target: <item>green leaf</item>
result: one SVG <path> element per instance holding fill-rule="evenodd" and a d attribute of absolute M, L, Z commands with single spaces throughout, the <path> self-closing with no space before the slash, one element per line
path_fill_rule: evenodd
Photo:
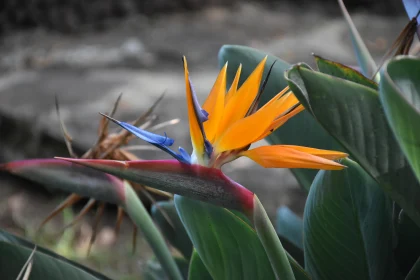
<path fill-rule="evenodd" d="M 369 51 L 364 43 L 347 10 L 342 0 L 338 0 L 341 10 L 346 21 L 350 32 L 351 39 L 356 55 L 359 65 L 362 69 L 362 73 L 366 76 L 372 76 L 377 68 L 376 64 L 371 55 Z"/>
<path fill-rule="evenodd" d="M 303 111 L 294 117 L 265 139 L 271 144 L 284 144 L 297 145 L 317 148 L 322 149 L 339 150 L 343 151 L 339 144 L 315 121 L 307 111 Z M 242 63 L 242 70 L 239 85 L 241 85 L 254 69 L 257 65 L 267 54 L 251 48 L 242 46 L 226 45 L 219 50 L 219 64 L 221 68 L 228 60 L 227 80 L 229 88 L 234 78 L 237 69 L 240 63 Z M 276 61 L 261 99 L 261 105 L 265 103 L 288 85 L 283 73 L 291 66 L 289 64 L 274 56 L 269 54 L 265 68 L 265 74 L 266 76 L 272 63 Z M 309 190 L 311 183 L 318 170 L 302 169 L 291 169 L 297 180 L 304 189 Z"/>
<path fill-rule="evenodd" d="M 304 243 L 306 268 L 315 280 L 320 279 L 324 280 L 333 279 L 347 280 L 362 279 L 376 280 L 394 279 L 393 248 L 392 207 L 391 201 L 387 198 L 378 185 L 358 164 L 350 160 L 342 161 L 348 168 L 341 171 L 320 171 L 314 181 L 309 194 L 304 213 Z"/>
<path fill-rule="evenodd" d="M 81 265 L 69 260 L 46 249 L 37 246 L 37 248 L 33 260 L 33 264 L 29 280 L 34 280 L 57 279 L 57 276 L 60 275 L 60 280 L 109 280 L 109 278 Z M 16 279 L 21 269 L 27 260 L 34 248 L 35 244 L 4 231 L 0 229 L 0 263 L 1 279 Z"/>
<path fill-rule="evenodd" d="M 387 118 L 400 145 L 412 167 L 419 181 L 420 179 L 420 132 L 419 128 L 420 114 L 420 82 L 418 74 L 420 70 L 420 60 L 412 57 L 399 56 L 385 64 L 381 75 L 380 92 L 381 100 L 385 110 Z"/>
<path fill-rule="evenodd" d="M 173 201 L 160 201 L 153 205 L 151 209 L 151 214 L 154 220 L 158 225 L 165 237 L 170 243 L 173 246 L 181 252 L 186 259 L 190 259 L 193 249 L 192 243 L 179 217 L 177 212 Z"/>
<path fill-rule="evenodd" d="M 305 104 L 316 120 L 334 137 L 345 147 L 351 156 L 374 178 L 378 181 L 383 189 L 404 209 L 416 223 L 420 225 L 420 202 L 420 188 L 417 184 L 416 179 L 397 142 L 387 122 L 384 111 L 380 103 L 378 92 L 368 87 L 328 75 L 310 70 L 306 66 L 296 65 L 286 73 L 290 86 L 300 101 Z"/>
<path fill-rule="evenodd" d="M 190 263 L 188 280 L 211 280 L 213 279 L 202 261 L 196 250 L 194 248 Z"/>
<path fill-rule="evenodd" d="M 288 259 L 288 256 L 282 245 L 272 224 L 262 204 L 256 194 L 254 197 L 254 208 L 252 214 L 253 224 L 259 238 L 266 252 L 277 279 L 290 280 L 295 280 L 294 274 L 292 268 Z"/>
<path fill-rule="evenodd" d="M 176 195 L 174 199 L 177 210 L 182 221 L 192 241 L 194 246 L 213 279 L 228 279 L 232 280 L 239 279 L 276 279 L 267 256 L 261 243 L 256 233 L 250 226 L 228 210 L 205 203 Z"/>
<path fill-rule="evenodd" d="M 375 90 L 378 90 L 378 84 L 375 82 L 367 78 L 359 72 L 351 68 L 340 63 L 325 59 L 319 56 L 315 55 L 315 60 L 319 71 L 326 74 L 347 80 L 369 87 Z"/>
<path fill-rule="evenodd" d="M 168 280 L 171 279 L 167 277 L 167 275 L 159 262 L 155 259 L 152 259 L 147 261 L 143 274 L 144 279 L 147 280 Z M 175 262 L 177 265 L 182 274 L 184 279 L 188 279 L 189 262 L 185 259 L 181 257 L 173 257 Z"/>

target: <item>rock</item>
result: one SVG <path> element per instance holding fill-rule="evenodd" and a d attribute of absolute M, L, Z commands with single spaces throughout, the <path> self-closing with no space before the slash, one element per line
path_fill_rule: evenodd
<path fill-rule="evenodd" d="M 124 93 L 121 105 L 116 117 L 124 121 L 131 121 L 141 114 L 166 90 L 166 96 L 156 111 L 160 121 L 180 117 L 182 123 L 159 130 L 176 139 L 175 145 L 191 150 L 188 129 L 181 55 L 185 54 L 188 58 L 191 76 L 202 103 L 217 75 L 217 52 L 223 44 L 242 44 L 254 46 L 274 54 L 292 63 L 302 61 L 312 64 L 311 52 L 351 65 L 356 64 L 345 22 L 340 18 L 331 18 L 320 12 L 283 10 L 279 7 L 268 10 L 260 6 L 247 4 L 238 6 L 234 11 L 213 9 L 202 12 L 159 17 L 152 21 L 122 22 L 104 33 L 83 34 L 79 37 L 69 36 L 60 36 L 43 32 L 19 33 L 6 37 L 1 48 L 0 69 L 4 70 L 0 82 L 0 155 L 4 161 L 36 157 L 67 156 L 54 106 L 54 94 L 58 95 L 63 119 L 74 138 L 76 150 L 85 151 L 95 142 L 99 118 L 98 112 L 109 112 L 118 95 Z M 271 215 L 280 204 L 289 205 L 301 213 L 305 194 L 298 188 L 297 183 L 288 170 L 274 170 L 264 169 L 247 160 L 239 160 L 225 168 L 226 173 L 258 194 Z M 367 44 L 377 58 L 381 57 L 407 21 L 406 17 L 390 18 L 360 14 L 353 17 Z M 138 154 L 145 159 L 168 158 L 162 151 L 142 151 Z"/>

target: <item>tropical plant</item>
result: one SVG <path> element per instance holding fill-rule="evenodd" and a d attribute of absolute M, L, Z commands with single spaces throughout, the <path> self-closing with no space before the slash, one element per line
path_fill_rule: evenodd
<path fill-rule="evenodd" d="M 411 20 L 393 46 L 396 55 L 377 68 L 341 1 L 340 5 L 346 18 L 362 72 L 319 56 L 315 56 L 316 70 L 303 63 L 291 65 L 271 55 L 243 46 L 223 46 L 219 53 L 220 72 L 202 108 L 195 95 L 185 58 L 183 59 L 190 132 L 193 151 L 191 157 L 182 147 L 175 151 L 169 148 L 175 141 L 166 135 L 158 135 L 132 124 L 106 117 L 127 131 L 171 155 L 173 160 L 122 160 L 90 158 L 57 158 L 52 160 L 11 162 L 2 166 L 9 171 L 35 180 L 53 182 L 53 186 L 93 199 L 117 204 L 129 215 L 153 248 L 156 258 L 151 260 L 143 274 L 146 279 L 338 279 L 420 279 L 420 273 L 420 185 L 420 134 L 416 132 L 415 122 L 420 121 L 420 59 L 408 54 L 417 26 L 418 7 L 415 1 L 403 1 Z M 272 225 L 257 195 L 222 174 L 221 166 L 242 156 L 248 157 L 265 168 L 291 168 L 301 187 L 309 192 L 302 219 L 285 207 L 279 209 L 276 228 Z M 131 185 L 136 184 L 175 194 L 173 200 L 156 203 L 151 209 L 151 218 Z M 32 257 L 26 241 L 8 241 L 0 241 L 0 258 L 7 252 L 25 248 L 11 275 L 17 275 L 27 258 L 31 260 L 33 271 L 37 266 L 37 259 Z M 266 138 L 271 145 L 250 149 L 251 143 Z M 177 249 L 178 254 L 173 256 L 165 241 Z M 67 261 L 63 261 L 74 269 L 87 270 Z M 66 177 L 71 171 L 83 180 Z M 53 255 L 36 249 L 35 255 L 40 254 Z M 62 261 L 60 257 L 52 256 L 55 262 Z"/>

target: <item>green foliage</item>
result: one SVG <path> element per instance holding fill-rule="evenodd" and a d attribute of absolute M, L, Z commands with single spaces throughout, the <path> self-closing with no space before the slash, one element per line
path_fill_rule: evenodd
<path fill-rule="evenodd" d="M 359 72 L 355 70 L 340 63 L 329 60 L 315 55 L 314 58 L 319 71 L 322 73 L 326 74 L 340 78 L 360 84 L 371 88 L 378 91 L 378 84 L 375 82 L 367 78 Z"/>
<path fill-rule="evenodd" d="M 420 204 L 416 202 L 420 200 L 420 189 L 410 167 L 403 154 L 387 122 L 384 111 L 380 102 L 378 92 L 369 87 L 311 70 L 307 65 L 296 65 L 286 73 L 291 88 L 295 94 L 317 121 L 346 148 L 349 153 L 381 186 L 416 222 L 420 225 Z"/>
<path fill-rule="evenodd" d="M 183 223 L 202 261 L 213 279 L 275 279 L 275 277 L 268 258 L 260 241 L 255 231 L 245 222 L 228 210 L 202 202 L 179 196 L 175 196 L 175 205 Z"/>
<path fill-rule="evenodd" d="M 381 73 L 380 94 L 381 100 L 385 110 L 387 119 L 401 147 L 418 179 L 420 178 L 420 135 L 418 125 L 420 118 L 420 84 L 418 75 L 420 68 L 420 60 L 412 57 L 401 56 L 394 59 L 385 64 Z M 410 270 L 420 255 L 420 243 L 418 239 L 420 232 L 420 228 L 408 217 L 406 212 L 402 210 L 399 214 L 397 226 L 398 241 L 398 245 L 396 249 L 397 261 L 402 271 L 406 273 Z M 408 189 L 413 186 L 405 186 Z"/>
<path fill-rule="evenodd" d="M 341 171 L 320 171 L 314 181 L 309 194 L 305 209 L 304 235 L 305 257 L 305 266 L 312 278 L 325 280 L 332 279 L 395 279 L 395 269 L 392 250 L 393 250 L 392 206 L 391 202 L 373 179 L 356 163 L 350 160 L 342 161 L 348 168 Z"/>
<path fill-rule="evenodd" d="M 420 59 L 401 56 L 389 61 L 384 67 L 381 73 L 380 94 L 387 118 L 400 145 L 411 165 L 418 179 L 420 179 L 420 132 L 419 128 L 420 114 L 420 80 L 418 74 L 420 70 Z"/>
<path fill-rule="evenodd" d="M 66 280 L 110 280 L 105 276 L 92 270 L 69 260 L 48 250 L 41 247 L 37 247 L 33 259 L 33 264 L 29 279 L 34 280 L 56 279 L 59 274 L 61 279 Z M 0 269 L 2 279 L 16 279 L 16 278 L 35 247 L 35 245 L 30 242 L 13 235 L 2 230 L 0 230 Z"/>

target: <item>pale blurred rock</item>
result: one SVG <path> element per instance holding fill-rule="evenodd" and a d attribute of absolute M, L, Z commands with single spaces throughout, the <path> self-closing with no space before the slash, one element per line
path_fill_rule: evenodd
<path fill-rule="evenodd" d="M 32 157 L 67 156 L 54 106 L 54 94 L 58 95 L 63 119 L 74 138 L 76 150 L 84 151 L 95 142 L 99 118 L 98 112 L 109 112 L 118 95 L 123 92 L 121 107 L 116 116 L 119 120 L 130 121 L 141 115 L 166 90 L 166 96 L 156 111 L 160 121 L 180 117 L 181 123 L 158 131 L 176 139 L 175 145 L 191 150 L 189 138 L 181 56 L 187 55 L 192 80 L 202 103 L 217 76 L 217 52 L 223 44 L 239 44 L 252 45 L 292 63 L 302 61 L 313 65 L 312 52 L 351 65 L 356 64 L 345 21 L 338 15 L 333 18 L 320 11 L 283 9 L 279 5 L 269 9 L 253 4 L 243 4 L 230 11 L 220 8 L 194 13 L 186 13 L 156 18 L 152 21 L 144 20 L 117 24 L 104 33 L 84 34 L 78 37 L 44 33 L 20 33 L 7 37 L 1 47 L 0 67 L 3 71 L 0 82 L 0 154 L 4 161 Z M 301 212 L 305 196 L 288 170 L 276 170 L 264 169 L 251 162 L 242 159 L 225 167 L 225 172 L 236 180 L 257 193 L 271 215 L 279 205 L 288 205 Z M 380 58 L 396 37 L 407 21 L 405 16 L 394 18 L 363 14 L 351 15 L 376 59 Z M 139 156 L 148 159 L 168 158 L 162 151 L 138 151 Z M 27 64 L 28 57 L 32 57 L 32 64 Z M 134 142 L 144 144 L 139 139 Z"/>

